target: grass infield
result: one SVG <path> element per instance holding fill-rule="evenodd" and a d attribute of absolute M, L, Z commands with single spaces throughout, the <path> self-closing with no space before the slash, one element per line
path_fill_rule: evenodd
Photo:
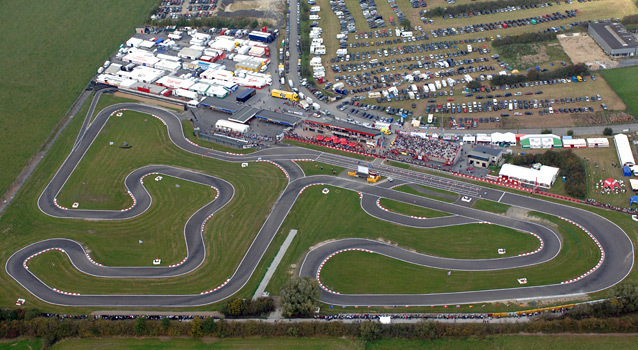
<path fill-rule="evenodd" d="M 400 202 L 385 198 L 381 198 L 379 203 L 383 207 L 389 210 L 389 211 L 405 215 L 430 218 L 447 216 L 452 215 L 447 213 L 427 208 L 425 208 L 406 203 Z"/>
<path fill-rule="evenodd" d="M 322 189 L 327 186 L 312 186 L 304 191 L 279 230 L 279 236 L 286 236 L 291 229 L 297 229 L 299 233 L 287 251 L 267 289 L 272 293 L 276 292 L 296 269 L 310 247 L 326 240 L 356 237 L 372 239 L 377 239 L 421 252 L 445 257 L 468 258 L 494 258 L 499 257 L 497 249 L 507 245 L 508 253 L 513 255 L 538 249 L 538 240 L 530 235 L 500 226 L 475 224 L 427 229 L 421 229 L 397 225 L 371 217 L 361 209 L 359 195 L 351 191 L 329 186 L 330 192 L 326 195 L 322 194 Z M 328 210 L 327 208 L 338 208 L 338 210 Z M 351 284 L 347 280 L 340 283 Z M 440 237 L 447 237 L 443 241 Z"/>
<path fill-rule="evenodd" d="M 115 117 L 109 120 L 62 191 L 61 196 L 65 202 L 80 201 L 80 208 L 99 208 L 118 209 L 130 205 L 130 199 L 124 189 L 124 177 L 133 170 L 148 164 L 170 164 L 204 172 L 227 179 L 232 183 L 236 190 L 234 199 L 207 224 L 204 235 L 207 249 L 206 262 L 195 272 L 173 279 L 134 280 L 93 278 L 77 271 L 63 255 L 46 254 L 32 265 L 33 271 L 42 271 L 41 276 L 46 283 L 64 290 L 82 289 L 85 293 L 197 293 L 220 284 L 231 275 L 269 213 L 270 209 L 286 182 L 281 170 L 267 163 L 254 163 L 248 168 L 241 168 L 239 164 L 222 162 L 186 153 L 172 144 L 162 123 L 151 116 L 127 110 L 122 117 Z M 215 193 L 209 188 L 182 181 L 180 189 L 172 186 L 170 177 L 158 182 L 150 180 L 145 182 L 154 198 L 158 198 L 147 212 L 133 219 L 112 223 L 51 218 L 40 212 L 33 200 L 17 199 L 2 218 L 0 228 L 7 236 L 1 245 L 4 259 L 24 245 L 50 237 L 65 237 L 82 242 L 91 251 L 91 255 L 98 263 L 130 266 L 138 264 L 146 265 L 160 252 L 166 256 L 166 264 L 172 260 L 181 261 L 186 253 L 183 236 L 183 225 L 196 209 L 214 198 Z M 16 289 L 0 299 L 7 306 L 25 294 L 8 275 L 4 275 L 3 287 Z M 24 193 L 25 198 L 37 198 L 48 181 L 48 177 L 33 177 L 39 181 Z M 69 131 L 64 140 L 64 148 L 70 147 L 76 135 Z M 56 163 L 44 163 L 48 174 L 53 174 L 57 168 Z M 134 146 L 130 149 L 121 149 L 116 146 L 125 140 Z M 251 281 L 245 290 L 248 295 L 258 282 Z M 73 130 L 77 130 L 82 119 L 78 118 Z M 261 274 L 264 267 L 260 266 L 256 273 Z M 249 215 L 254 220 L 241 220 Z M 138 237 L 144 241 L 139 248 Z M 262 186 L 265 179 L 270 186 Z M 172 188 L 164 192 L 162 186 Z M 64 157 L 60 156 L 55 161 L 60 162 Z M 254 207 L 248 203 L 261 203 Z M 155 247 L 143 252 L 148 246 Z M 120 243 L 113 246 L 114 239 Z"/>
<path fill-rule="evenodd" d="M 511 206 L 506 204 L 501 203 L 482 199 L 477 199 L 472 206 L 472 208 L 484 211 L 492 212 L 498 214 L 505 214 Z"/>
<path fill-rule="evenodd" d="M 321 276 L 322 283 L 331 289 L 346 294 L 375 293 L 387 294 L 402 293 L 437 293 L 509 288 L 519 287 L 517 278 L 528 278 L 528 286 L 554 284 L 576 277 L 593 267 L 600 257 L 600 252 L 595 244 L 584 232 L 573 225 L 546 214 L 534 213 L 533 215 L 557 225 L 558 231 L 562 236 L 563 248 L 559 254 L 549 262 L 528 267 L 496 271 L 477 272 L 473 271 L 453 271 L 449 277 L 446 270 L 424 267 L 389 258 L 381 255 L 362 252 L 347 252 L 336 255 L 325 264 Z M 499 238 L 499 244 L 503 241 Z"/>

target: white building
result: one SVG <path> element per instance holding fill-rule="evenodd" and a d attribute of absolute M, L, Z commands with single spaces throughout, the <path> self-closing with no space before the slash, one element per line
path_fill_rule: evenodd
<path fill-rule="evenodd" d="M 524 184 L 546 188 L 551 188 L 557 176 L 560 169 L 555 167 L 537 164 L 531 168 L 524 167 L 511 164 L 504 164 L 499 172 L 499 176 L 507 179 L 516 180 Z"/>
<path fill-rule="evenodd" d="M 249 126 L 240 123 L 234 122 L 227 120 L 221 119 L 216 122 L 215 127 L 218 129 L 220 129 L 228 131 L 233 131 L 242 133 L 246 133 L 249 129 Z"/>
<path fill-rule="evenodd" d="M 615 134 L 614 137 L 614 142 L 616 146 L 616 149 L 619 160 L 619 164 L 623 166 L 627 166 L 631 167 L 636 164 L 630 144 L 627 135 L 623 134 Z"/>

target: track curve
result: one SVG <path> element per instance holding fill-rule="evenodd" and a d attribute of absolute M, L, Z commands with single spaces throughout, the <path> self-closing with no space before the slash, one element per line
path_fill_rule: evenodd
<path fill-rule="evenodd" d="M 320 246 L 308 253 L 300 270 L 301 275 L 316 276 L 324 257 L 344 249 L 357 248 L 368 249 L 393 258 L 446 269 L 475 270 L 506 269 L 537 264 L 548 261 L 557 255 L 561 247 L 560 239 L 551 229 L 535 223 L 517 220 L 461 206 L 336 177 L 324 176 L 305 176 L 292 159 L 318 159 L 329 164 L 353 167 L 359 162 L 349 158 L 296 147 L 276 147 L 245 155 L 236 155 L 200 147 L 185 139 L 179 117 L 161 108 L 137 104 L 119 104 L 103 109 L 88 128 L 82 130 L 72 151 L 38 199 L 38 207 L 48 215 L 65 218 L 110 220 L 131 218 L 141 214 L 151 205 L 149 196 L 140 181 L 145 174 L 156 172 L 218 187 L 220 197 L 197 211 L 189 220 L 184 230 L 189 254 L 184 263 L 174 267 L 104 267 L 92 262 L 80 244 L 66 239 L 51 239 L 34 243 L 19 250 L 8 259 L 5 269 L 14 279 L 35 296 L 49 303 L 79 306 L 195 306 L 213 303 L 232 296 L 247 283 L 303 188 L 317 184 L 327 184 L 362 193 L 361 206 L 369 214 L 380 219 L 414 227 L 432 227 L 480 222 L 487 222 L 537 234 L 545 243 L 543 249 L 531 255 L 484 260 L 444 259 L 416 253 L 374 241 L 358 239 L 339 240 Z M 284 171 L 289 182 L 234 273 L 223 285 L 192 295 L 76 295 L 51 289 L 27 270 L 26 262 L 30 256 L 49 249 L 62 249 L 79 270 L 92 275 L 117 278 L 128 277 L 170 277 L 194 271 L 205 258 L 205 248 L 201 238 L 201 226 L 209 216 L 231 200 L 234 192 L 229 182 L 207 175 L 164 165 L 152 165 L 138 169 L 129 174 L 124 182 L 137 203 L 128 211 L 67 210 L 56 205 L 56 197 L 110 116 L 124 108 L 152 115 L 166 124 L 170 140 L 184 151 L 229 162 L 270 161 Z M 577 294 L 592 292 L 607 288 L 621 281 L 633 268 L 633 246 L 627 236 L 617 225 L 593 213 L 560 204 L 433 176 L 384 166 L 379 172 L 405 182 L 450 185 L 488 199 L 554 215 L 576 222 L 596 238 L 607 255 L 596 271 L 572 283 L 533 287 L 452 293 L 405 295 L 347 295 L 322 292 L 321 301 L 341 305 L 421 305 L 463 303 Z M 376 206 L 376 200 L 381 197 L 451 213 L 449 217 L 420 220 L 384 211 Z"/>

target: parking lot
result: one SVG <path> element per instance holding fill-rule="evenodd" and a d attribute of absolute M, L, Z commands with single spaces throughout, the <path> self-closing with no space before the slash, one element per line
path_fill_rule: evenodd
<path fill-rule="evenodd" d="M 489 84 L 490 76 L 513 72 L 508 63 L 497 57 L 498 49 L 492 46 L 492 42 L 506 35 L 535 31 L 561 33 L 572 27 L 587 30 L 579 25 L 584 21 L 616 17 L 622 14 L 619 9 L 636 12 L 635 6 L 625 1 L 613 0 L 618 9 L 606 7 L 599 1 L 556 1 L 522 7 L 511 7 L 492 9 L 488 11 L 429 17 L 419 15 L 424 9 L 431 9 L 442 2 L 431 2 L 426 8 L 414 7 L 409 1 L 367 2 L 317 0 L 317 4 L 322 6 L 322 15 L 317 24 L 325 29 L 323 36 L 329 37 L 340 32 L 348 36 L 339 40 L 326 40 L 327 55 L 321 57 L 326 66 L 326 80 L 348 96 L 362 96 L 363 117 L 358 119 L 351 107 L 344 110 L 356 121 L 363 123 L 370 122 L 369 113 L 375 121 L 377 115 L 387 117 L 419 117 L 424 120 L 431 114 L 446 127 L 450 127 L 450 117 L 455 117 L 459 128 L 458 118 L 463 118 L 463 128 L 536 127 L 541 123 L 551 126 L 583 125 L 604 110 L 602 103 L 610 110 L 623 110 L 625 105 L 598 75 L 588 76 L 577 84 L 553 80 L 531 82 L 531 86 L 499 86 L 495 92 Z M 469 91 L 464 88 L 467 83 L 466 74 L 483 85 L 483 91 Z M 413 26 L 401 31 L 397 13 L 403 13 Z M 437 82 L 442 86 L 431 89 L 428 85 Z M 550 64 L 538 68 L 544 70 L 553 70 Z M 599 94 L 603 101 L 591 99 Z M 460 0 L 457 4 L 472 2 Z"/>

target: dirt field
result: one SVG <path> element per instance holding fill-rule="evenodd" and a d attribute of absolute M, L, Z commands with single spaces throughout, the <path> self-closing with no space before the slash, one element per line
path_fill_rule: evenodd
<path fill-rule="evenodd" d="M 113 96 L 137 100 L 144 103 L 154 105 L 165 107 L 175 110 L 181 110 L 184 108 L 180 105 L 174 104 L 154 99 L 146 98 L 139 96 L 125 93 L 121 92 L 115 92 Z"/>
<path fill-rule="evenodd" d="M 272 24 L 279 23 L 283 23 L 283 11 L 285 4 L 283 0 L 262 0 L 258 1 L 252 0 L 224 0 L 215 15 L 226 17 L 242 17 L 240 16 L 255 18 L 263 22 L 268 22 Z"/>
<path fill-rule="evenodd" d="M 574 64 L 582 63 L 593 64 L 592 69 L 599 69 L 598 63 L 603 63 L 609 68 L 617 67 L 617 63 L 610 60 L 609 56 L 607 56 L 594 40 L 586 33 L 577 33 L 569 35 L 559 35 L 557 36 L 564 50 L 570 58 Z"/>

